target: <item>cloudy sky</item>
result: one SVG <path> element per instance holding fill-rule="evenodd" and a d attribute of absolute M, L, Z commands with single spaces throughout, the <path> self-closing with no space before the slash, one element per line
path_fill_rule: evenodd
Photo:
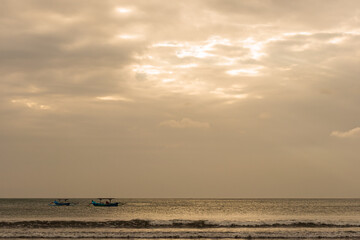
<path fill-rule="evenodd" d="M 335 1 L 331 0 L 292 1 L 282 0 L 243 1 L 221 0 L 176 1 L 154 0 L 119 1 L 63 0 L 28 0 L 24 1 L 0 0 L 0 197 L 95 197 L 102 196 L 125 197 L 360 197 L 359 187 L 360 181 L 360 2 L 356 0 Z"/>

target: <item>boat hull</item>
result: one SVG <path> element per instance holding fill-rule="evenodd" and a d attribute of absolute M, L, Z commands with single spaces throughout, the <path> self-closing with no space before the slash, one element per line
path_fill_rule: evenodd
<path fill-rule="evenodd" d="M 68 202 L 65 203 L 54 201 L 54 204 L 57 206 L 70 206 L 70 203 Z"/>
<path fill-rule="evenodd" d="M 99 203 L 92 201 L 92 205 L 98 207 L 116 207 L 120 204 L 118 202 L 112 203 Z"/>

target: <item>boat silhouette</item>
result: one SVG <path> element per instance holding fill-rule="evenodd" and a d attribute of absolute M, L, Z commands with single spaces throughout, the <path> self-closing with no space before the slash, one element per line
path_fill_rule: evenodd
<path fill-rule="evenodd" d="M 59 199 L 55 200 L 49 204 L 53 204 L 50 206 L 70 206 L 71 203 L 66 201 L 68 201 L 68 199 Z"/>
<path fill-rule="evenodd" d="M 99 202 L 94 202 L 96 201 L 92 200 L 91 203 L 93 206 L 106 207 L 116 207 L 120 205 L 124 205 L 124 203 L 116 202 L 111 202 L 113 198 L 99 198 Z M 102 202 L 103 199 L 108 199 L 104 202 Z"/>

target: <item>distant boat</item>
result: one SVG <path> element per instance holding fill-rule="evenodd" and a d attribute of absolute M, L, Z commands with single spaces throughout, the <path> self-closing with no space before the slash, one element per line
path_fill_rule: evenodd
<path fill-rule="evenodd" d="M 105 202 L 102 202 L 103 198 L 99 198 L 99 202 L 96 202 L 92 200 L 91 204 L 94 206 L 107 207 L 116 207 L 120 205 L 124 205 L 124 203 L 116 202 L 111 202 L 112 200 L 112 198 L 104 198 L 107 199 Z"/>
<path fill-rule="evenodd" d="M 58 200 L 54 200 L 54 201 L 50 203 L 54 204 L 51 206 L 70 206 L 71 203 L 66 201 L 68 201 L 68 199 L 56 199 Z"/>

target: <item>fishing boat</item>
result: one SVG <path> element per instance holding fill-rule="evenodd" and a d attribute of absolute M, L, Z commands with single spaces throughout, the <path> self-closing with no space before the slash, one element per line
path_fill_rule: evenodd
<path fill-rule="evenodd" d="M 111 202 L 113 198 L 104 198 L 107 199 L 105 202 L 102 202 L 103 198 L 99 198 L 99 202 L 96 202 L 92 200 L 91 203 L 93 206 L 108 207 L 116 207 L 120 205 L 122 205 L 125 203 L 115 202 Z"/>
<path fill-rule="evenodd" d="M 55 201 L 51 202 L 52 206 L 70 206 L 71 203 L 66 201 L 68 201 L 68 199 L 56 199 L 58 200 L 53 200 Z"/>

